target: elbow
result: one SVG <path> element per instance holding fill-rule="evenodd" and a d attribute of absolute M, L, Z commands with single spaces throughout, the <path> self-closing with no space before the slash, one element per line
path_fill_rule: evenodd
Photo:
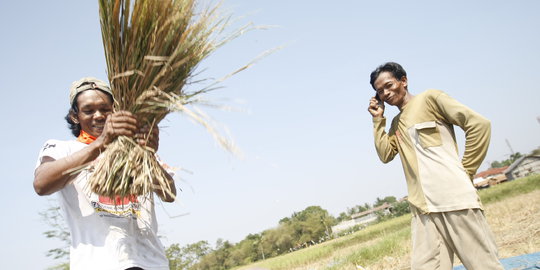
<path fill-rule="evenodd" d="M 40 196 L 44 196 L 49 195 L 55 192 L 54 186 L 55 186 L 54 181 L 52 181 L 50 176 L 45 173 L 48 169 L 43 169 L 45 164 L 42 164 L 41 166 L 37 168 L 34 172 L 34 176 L 33 187 L 35 192 Z"/>
<path fill-rule="evenodd" d="M 481 127 L 478 134 L 483 138 L 489 140 L 491 136 L 491 124 L 490 120 L 484 118 L 483 121 L 480 122 L 479 126 Z"/>
<path fill-rule="evenodd" d="M 49 178 L 42 173 L 38 172 L 36 172 L 33 184 L 34 190 L 39 196 L 43 196 L 50 195 L 57 191 L 59 189 L 55 187 L 57 185 L 53 182 L 51 182 Z"/>
<path fill-rule="evenodd" d="M 384 165 L 385 164 L 386 164 L 390 162 L 392 160 L 388 159 L 380 159 Z"/>
<path fill-rule="evenodd" d="M 382 163 L 386 164 L 393 160 L 394 156 L 390 155 L 381 155 L 379 152 L 379 159 L 380 159 Z"/>
<path fill-rule="evenodd" d="M 482 121 L 482 125 L 486 130 L 490 131 L 491 129 L 491 121 L 487 119 L 484 118 L 484 121 Z"/>
<path fill-rule="evenodd" d="M 36 179 L 33 184 L 34 190 L 35 191 L 37 195 L 42 196 L 50 195 L 52 192 L 48 189 Z"/>
<path fill-rule="evenodd" d="M 489 132 L 491 129 L 491 121 L 488 119 L 480 115 L 480 116 L 476 118 L 476 120 L 469 123 L 467 124 L 470 126 L 475 126 L 479 128 L 480 129 L 485 130 Z"/>
<path fill-rule="evenodd" d="M 382 145 L 377 145 L 376 143 L 376 151 L 377 155 L 381 161 L 385 164 L 388 163 L 393 160 L 397 153 L 397 148 L 390 144 Z"/>

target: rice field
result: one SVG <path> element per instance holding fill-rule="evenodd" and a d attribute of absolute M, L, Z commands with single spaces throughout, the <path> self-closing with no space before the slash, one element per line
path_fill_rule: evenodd
<path fill-rule="evenodd" d="M 246 266 L 235 268 L 239 270 L 334 270 L 340 269 L 347 270 L 358 270 L 409 269 L 411 245 L 410 240 L 410 214 L 371 226 L 361 231 L 308 248 Z M 495 236 L 501 258 L 505 258 L 540 251 L 540 196 L 540 175 L 536 175 L 497 185 L 479 192 L 485 207 L 487 219 Z M 454 261 L 456 265 L 462 264 L 457 257 Z"/>

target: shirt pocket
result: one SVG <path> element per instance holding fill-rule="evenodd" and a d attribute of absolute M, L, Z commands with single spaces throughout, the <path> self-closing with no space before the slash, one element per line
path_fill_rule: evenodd
<path fill-rule="evenodd" d="M 416 131 L 418 137 L 417 138 L 418 142 L 422 148 L 426 148 L 440 146 L 442 145 L 442 141 L 441 136 L 438 125 L 435 121 L 430 121 L 432 122 L 427 122 L 416 124 L 414 127 Z"/>

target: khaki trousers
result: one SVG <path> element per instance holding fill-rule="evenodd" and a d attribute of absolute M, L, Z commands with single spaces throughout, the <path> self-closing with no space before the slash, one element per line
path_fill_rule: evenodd
<path fill-rule="evenodd" d="M 411 205 L 411 211 L 413 215 L 411 223 L 412 237 L 412 247 L 411 270 L 450 270 L 453 268 L 454 254 L 457 255 L 467 270 L 477 270 L 490 269 L 505 270 L 498 260 L 497 248 L 492 234 L 486 221 L 483 211 L 480 209 L 468 209 L 455 211 L 421 214 L 419 210 Z"/>

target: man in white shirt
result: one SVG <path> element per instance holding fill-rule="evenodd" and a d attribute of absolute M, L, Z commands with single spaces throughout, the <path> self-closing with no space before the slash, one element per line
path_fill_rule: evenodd
<path fill-rule="evenodd" d="M 70 89 L 70 100 L 71 108 L 66 118 L 73 134 L 78 139 L 68 141 L 48 140 L 40 152 L 35 171 L 34 188 L 37 194 L 41 196 L 57 193 L 59 197 L 59 202 L 71 232 L 70 269 L 103 269 L 118 270 L 131 269 L 164 270 L 169 269 L 163 246 L 157 236 L 157 223 L 154 208 L 154 198 L 153 193 L 142 196 L 130 196 L 122 198 L 109 198 L 97 195 L 91 191 L 87 181 L 92 172 L 89 168 L 74 174 L 69 171 L 95 160 L 117 136 L 132 136 L 137 142 L 157 150 L 159 139 L 158 128 L 153 128 L 149 138 L 145 138 L 150 129 L 138 125 L 137 120 L 130 112 L 124 111 L 113 112 L 113 98 L 109 86 L 104 82 L 95 78 L 87 77 L 73 83 Z M 172 188 L 173 194 L 157 189 L 153 191 L 165 202 L 173 202 L 176 194 L 174 182 L 171 175 L 167 174 L 169 178 L 169 183 Z"/>

